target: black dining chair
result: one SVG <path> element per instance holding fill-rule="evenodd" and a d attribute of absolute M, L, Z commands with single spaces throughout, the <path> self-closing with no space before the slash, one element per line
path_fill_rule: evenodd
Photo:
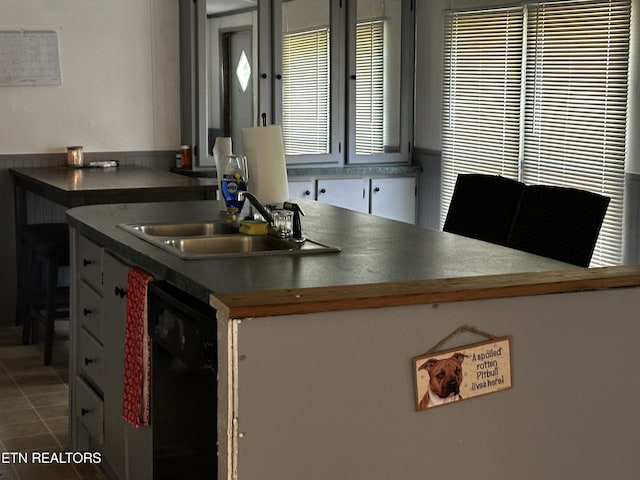
<path fill-rule="evenodd" d="M 69 256 L 69 229 L 67 223 L 43 223 L 26 225 L 19 233 L 23 258 L 18 258 L 18 286 L 16 312 L 18 323 L 22 323 L 23 344 L 38 343 L 39 323 L 45 323 L 44 351 L 44 365 L 51 365 L 54 334 L 54 323 L 56 318 L 69 318 L 69 289 L 58 282 L 61 270 L 70 265 Z"/>
<path fill-rule="evenodd" d="M 456 183 L 443 228 L 443 231 L 452 233 L 501 245 L 506 245 L 517 207 L 525 185 L 519 181 L 495 175 L 477 174 L 459 174 Z"/>
<path fill-rule="evenodd" d="M 509 247 L 584 267 L 589 266 L 610 199 L 604 196 L 580 189 L 543 185 L 529 185 L 524 190 L 507 243 Z"/>

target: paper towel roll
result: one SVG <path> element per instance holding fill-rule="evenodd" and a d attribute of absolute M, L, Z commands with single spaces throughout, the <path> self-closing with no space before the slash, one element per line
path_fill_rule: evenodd
<path fill-rule="evenodd" d="M 213 149 L 214 161 L 215 161 L 218 186 L 219 198 L 221 200 L 222 210 L 227 210 L 222 192 L 221 182 L 222 180 L 222 161 L 224 157 L 232 154 L 232 141 L 230 137 L 216 137 Z"/>
<path fill-rule="evenodd" d="M 247 158 L 249 182 L 247 188 L 265 204 L 276 204 L 289 200 L 288 182 L 281 126 L 275 125 L 261 127 L 247 128 L 242 129 L 244 154 Z"/>

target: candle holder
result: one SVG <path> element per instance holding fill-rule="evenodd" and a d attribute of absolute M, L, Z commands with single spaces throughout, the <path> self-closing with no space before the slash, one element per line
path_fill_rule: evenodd
<path fill-rule="evenodd" d="M 80 168 L 84 166 L 83 159 L 83 146 L 67 146 L 67 165 L 71 166 L 75 168 Z"/>

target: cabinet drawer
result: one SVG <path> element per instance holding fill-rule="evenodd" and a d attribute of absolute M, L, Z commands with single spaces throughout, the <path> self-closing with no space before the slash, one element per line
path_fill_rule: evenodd
<path fill-rule="evenodd" d="M 103 419 L 103 401 L 81 377 L 76 377 L 75 385 L 76 391 L 75 415 L 88 432 L 93 441 L 101 446 L 104 442 Z"/>
<path fill-rule="evenodd" d="M 103 248 L 82 236 L 79 235 L 77 249 L 77 267 L 79 276 L 95 289 L 99 292 L 102 292 L 102 266 Z"/>
<path fill-rule="evenodd" d="M 79 282 L 78 316 L 81 325 L 102 343 L 103 337 L 103 332 L 102 328 L 103 322 L 102 297 L 98 294 L 83 281 Z"/>
<path fill-rule="evenodd" d="M 78 368 L 82 375 L 89 379 L 101 390 L 103 390 L 104 384 L 104 354 L 102 345 L 95 339 L 84 329 L 80 329 L 78 344 Z"/>

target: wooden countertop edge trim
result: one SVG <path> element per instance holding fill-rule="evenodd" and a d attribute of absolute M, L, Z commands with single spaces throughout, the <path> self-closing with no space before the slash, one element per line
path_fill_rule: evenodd
<path fill-rule="evenodd" d="M 280 290 L 211 293 L 210 302 L 213 307 L 224 312 L 226 318 L 246 318 L 334 311 L 475 300 L 586 291 L 626 287 L 640 286 L 640 265 L 596 268 L 481 276 L 402 282 Z"/>

